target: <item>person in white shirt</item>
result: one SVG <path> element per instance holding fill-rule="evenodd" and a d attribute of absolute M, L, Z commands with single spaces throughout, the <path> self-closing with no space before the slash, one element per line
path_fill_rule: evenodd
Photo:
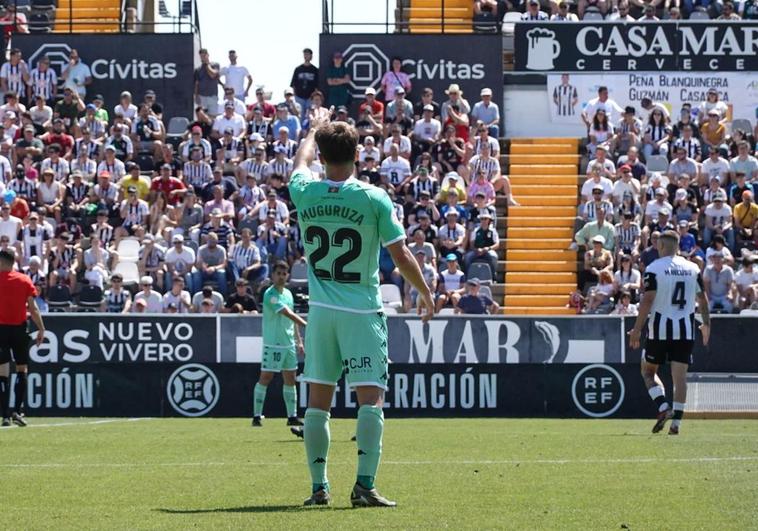
<path fill-rule="evenodd" d="M 579 20 L 576 14 L 571 13 L 569 10 L 569 0 L 562 0 L 558 5 L 558 13 L 552 15 L 550 18 L 551 21 L 556 21 L 560 22 L 563 21 L 574 22 Z"/>
<path fill-rule="evenodd" d="M 645 225 L 649 225 L 659 218 L 658 217 L 661 210 L 668 211 L 670 214 L 673 210 L 672 205 L 666 199 L 668 195 L 665 188 L 660 187 L 655 190 L 655 201 L 648 201 L 645 207 L 645 217 L 644 221 Z"/>
<path fill-rule="evenodd" d="M 407 136 L 403 135 L 399 126 L 396 125 L 391 128 L 391 135 L 387 137 L 383 145 L 383 152 L 386 154 L 390 152 L 390 147 L 395 144 L 398 148 L 398 154 L 402 157 L 408 159 L 411 157 L 412 145 L 410 140 Z"/>
<path fill-rule="evenodd" d="M 135 305 L 140 301 L 144 301 L 145 306 L 144 313 L 162 313 L 163 309 L 163 300 L 161 296 L 158 292 L 152 290 L 153 278 L 149 276 L 143 276 L 140 280 L 140 286 L 143 290 L 136 294 L 134 298 Z"/>
<path fill-rule="evenodd" d="M 756 261 L 756 257 L 751 255 L 744 257 L 742 262 L 743 266 L 737 273 L 735 277 L 735 281 L 739 298 L 739 308 L 744 309 L 749 308 L 753 302 L 758 301 L 758 271 L 756 271 L 754 265 Z"/>
<path fill-rule="evenodd" d="M 522 14 L 521 19 L 523 21 L 545 21 L 549 20 L 548 14 L 540 10 L 540 4 L 538 0 L 529 0 L 528 5 L 526 11 Z"/>
<path fill-rule="evenodd" d="M 703 244 L 709 246 L 714 235 L 721 234 L 724 238 L 729 249 L 734 249 L 735 239 L 732 220 L 732 210 L 726 201 L 726 194 L 721 191 L 714 193 L 712 203 L 705 207 L 705 226 L 703 230 Z"/>
<path fill-rule="evenodd" d="M 630 22 L 634 22 L 636 19 L 629 14 L 629 0 L 622 0 L 618 2 L 617 11 L 610 14 L 607 18 L 609 21 Z"/>
<path fill-rule="evenodd" d="M 179 314 L 190 313 L 192 310 L 192 305 L 190 293 L 184 289 L 185 285 L 184 279 L 180 276 L 173 277 L 172 288 L 163 295 L 162 300 L 162 307 L 164 312 L 168 313 L 169 306 L 173 305 L 176 311 L 174 312 Z"/>
<path fill-rule="evenodd" d="M 729 172 L 730 165 L 728 161 L 721 156 L 719 150 L 711 150 L 707 159 L 702 164 L 702 173 L 707 176 L 707 182 L 709 182 L 711 178 L 718 177 L 720 182 L 724 182 Z"/>
<path fill-rule="evenodd" d="M 380 174 L 385 181 L 390 183 L 398 192 L 405 180 L 411 177 L 412 173 L 408 160 L 399 156 L 399 149 L 397 144 L 391 144 L 389 147 L 389 156 L 382 161 L 380 168 Z"/>
<path fill-rule="evenodd" d="M 131 122 L 137 114 L 138 110 L 137 106 L 132 103 L 132 94 L 128 91 L 123 91 L 120 96 L 120 103 L 114 107 L 114 115 L 121 114 L 123 117 Z"/>
<path fill-rule="evenodd" d="M 580 117 L 589 130 L 593 119 L 598 109 L 604 109 L 609 120 L 609 123 L 617 123 L 620 119 L 625 110 L 616 102 L 608 97 L 608 90 L 607 86 L 600 86 L 598 89 L 598 97 L 589 100 Z"/>
<path fill-rule="evenodd" d="M 365 161 L 366 157 L 372 157 L 376 161 L 381 160 L 381 154 L 379 149 L 375 145 L 375 141 L 373 136 L 367 136 L 364 140 L 364 144 L 361 146 L 359 146 L 359 161 L 362 165 Z"/>
<path fill-rule="evenodd" d="M 61 71 L 61 77 L 64 81 L 63 87 L 77 92 L 81 98 L 85 98 L 86 94 L 86 86 L 92 83 L 93 78 L 90 68 L 82 62 L 76 49 L 72 49 L 69 58 L 69 64 Z"/>
<path fill-rule="evenodd" d="M 234 138 L 238 138 L 246 130 L 246 124 L 244 118 L 235 112 L 235 106 L 233 102 L 225 101 L 223 114 L 216 117 L 213 126 L 213 131 L 218 137 L 222 136 L 224 130 L 228 128 L 232 129 Z"/>
<path fill-rule="evenodd" d="M 414 153 L 418 155 L 422 152 L 428 152 L 432 146 L 439 138 L 441 130 L 441 123 L 433 117 L 434 107 L 430 104 L 424 106 L 422 116 L 415 124 L 411 135 L 413 142 Z"/>
<path fill-rule="evenodd" d="M 656 9 L 652 4 L 646 4 L 644 10 L 644 14 L 637 20 L 640 22 L 651 22 L 660 21 L 660 19 L 655 15 Z"/>
<path fill-rule="evenodd" d="M 701 103 L 698 108 L 698 117 L 703 124 L 706 120 L 709 112 L 714 109 L 718 111 L 720 116 L 719 120 L 723 121 L 726 117 L 728 110 L 728 105 L 723 101 L 719 100 L 719 94 L 717 89 L 713 88 L 708 88 L 706 100 Z"/>
<path fill-rule="evenodd" d="M 230 64 L 221 68 L 220 74 L 224 79 L 224 86 L 233 88 L 235 97 L 243 101 L 248 97 L 250 88 L 253 82 L 253 79 L 248 69 L 244 66 L 237 64 L 238 57 L 235 50 L 230 50 L 228 54 Z M 247 83 L 245 87 L 245 80 Z"/>

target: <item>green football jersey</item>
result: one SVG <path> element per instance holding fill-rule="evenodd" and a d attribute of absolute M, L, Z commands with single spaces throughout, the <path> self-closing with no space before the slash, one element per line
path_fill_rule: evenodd
<path fill-rule="evenodd" d="M 323 181 L 315 179 L 307 172 L 295 172 L 290 179 L 289 189 L 291 198 L 297 209 L 299 223 L 309 266 L 308 273 L 310 304 L 340 310 L 366 312 L 375 311 L 383 307 L 379 287 L 379 259 L 380 245 L 388 245 L 405 238 L 404 229 L 396 217 L 391 200 L 385 191 L 351 177 L 343 182 Z"/>
<path fill-rule="evenodd" d="M 269 347 L 291 347 L 295 345 L 295 324 L 292 320 L 280 313 L 283 308 L 287 307 L 292 310 L 294 307 L 294 300 L 291 292 L 286 288 L 280 293 L 273 284 L 265 292 L 263 296 L 263 345 Z"/>

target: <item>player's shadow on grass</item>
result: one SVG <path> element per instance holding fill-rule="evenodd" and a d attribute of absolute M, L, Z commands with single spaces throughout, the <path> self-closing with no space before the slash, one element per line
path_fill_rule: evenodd
<path fill-rule="evenodd" d="M 162 508 L 153 510 L 159 512 L 166 514 L 197 514 L 220 513 L 262 513 L 295 512 L 307 511 L 315 508 L 311 507 L 306 507 L 302 505 L 262 505 L 258 506 L 225 507 L 217 508 L 181 509 L 174 509 Z M 349 507 L 332 507 L 327 508 L 327 510 L 355 510 Z"/>

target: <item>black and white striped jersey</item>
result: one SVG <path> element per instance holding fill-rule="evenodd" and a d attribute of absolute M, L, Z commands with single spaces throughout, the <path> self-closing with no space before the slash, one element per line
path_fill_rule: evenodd
<path fill-rule="evenodd" d="M 623 222 L 615 225 L 615 239 L 621 250 L 633 250 L 635 243 L 639 244 L 638 240 L 640 236 L 641 232 L 640 226 L 634 222 L 627 227 L 623 226 Z"/>
<path fill-rule="evenodd" d="M 131 293 L 123 289 L 117 290 L 113 289 L 105 292 L 106 311 L 110 313 L 122 313 L 127 301 L 131 299 Z"/>
<path fill-rule="evenodd" d="M 57 85 L 57 76 L 54 70 L 48 67 L 44 72 L 38 68 L 36 68 L 31 71 L 29 78 L 29 85 L 31 86 L 33 98 L 39 96 L 43 97 L 46 101 L 54 98 Z"/>
<path fill-rule="evenodd" d="M 699 268 L 693 263 L 680 256 L 667 256 L 656 260 L 646 268 L 644 278 L 645 291 L 656 291 L 655 297 L 648 321 L 648 338 L 652 340 L 694 340 L 695 334 L 695 315 L 696 297 L 704 288 Z"/>
<path fill-rule="evenodd" d="M 554 87 L 553 96 L 554 102 L 557 107 L 557 114 L 560 116 L 575 116 L 575 111 L 574 102 L 577 101 L 578 97 L 577 89 L 572 85 L 562 85 L 564 84 Z"/>

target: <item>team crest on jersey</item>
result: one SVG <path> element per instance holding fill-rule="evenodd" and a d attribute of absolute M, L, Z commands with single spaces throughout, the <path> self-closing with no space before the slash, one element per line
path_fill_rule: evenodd
<path fill-rule="evenodd" d="M 328 193 L 339 193 L 340 188 L 336 186 L 330 186 L 328 189 Z"/>
<path fill-rule="evenodd" d="M 279 301 L 278 297 L 275 296 L 271 298 L 270 301 L 273 304 L 277 304 Z"/>

